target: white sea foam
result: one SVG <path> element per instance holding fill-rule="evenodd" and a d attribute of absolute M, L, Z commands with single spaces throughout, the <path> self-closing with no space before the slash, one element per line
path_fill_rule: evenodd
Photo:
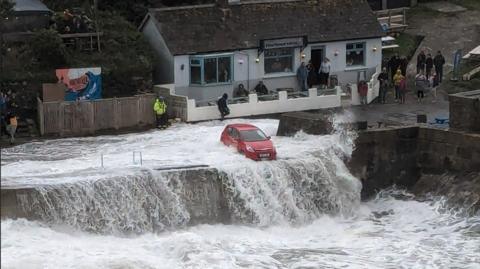
<path fill-rule="evenodd" d="M 97 179 L 105 175 L 125 175 L 133 167 L 139 167 L 139 157 L 137 152 L 136 163 L 133 162 L 133 151 L 142 152 L 143 168 L 155 168 L 169 166 L 198 165 L 209 165 L 213 167 L 225 169 L 247 165 L 261 166 L 265 163 L 250 160 L 237 153 L 234 149 L 225 147 L 220 141 L 220 135 L 227 123 L 247 122 L 247 120 L 238 119 L 221 122 L 215 121 L 196 124 L 177 124 L 166 130 L 157 130 L 136 134 L 51 140 L 24 144 L 12 148 L 2 149 L 1 153 L 2 167 L 2 185 L 55 183 L 89 179 Z M 308 157 L 317 150 L 341 146 L 336 135 L 322 137 L 305 135 L 300 135 L 295 138 L 283 137 L 275 137 L 279 120 L 248 120 L 269 134 L 278 150 L 278 159 L 291 159 L 301 157 Z M 104 157 L 104 169 L 101 169 L 101 157 L 102 153 Z"/>
<path fill-rule="evenodd" d="M 388 193 L 373 201 L 363 204 L 356 215 L 348 218 L 325 216 L 308 225 L 283 225 L 260 228 L 252 226 L 226 225 L 202 225 L 172 232 L 126 237 L 104 236 L 47 227 L 40 223 L 21 220 L 4 220 L 1 224 L 1 268 L 169 268 L 376 268 L 480 268 L 480 217 L 465 218 L 439 210 L 441 203 L 429 203 L 395 199 Z"/>

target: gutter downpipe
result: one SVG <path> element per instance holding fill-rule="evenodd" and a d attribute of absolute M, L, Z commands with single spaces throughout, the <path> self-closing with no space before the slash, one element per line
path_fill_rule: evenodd
<path fill-rule="evenodd" d="M 248 53 L 240 51 L 237 52 L 242 55 L 246 55 L 247 57 L 247 90 L 250 91 L 250 73 L 249 69 L 251 68 L 249 68 L 250 62 L 250 58 Z"/>

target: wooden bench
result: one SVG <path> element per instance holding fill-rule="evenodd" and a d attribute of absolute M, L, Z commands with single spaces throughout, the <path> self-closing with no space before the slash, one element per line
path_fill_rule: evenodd
<path fill-rule="evenodd" d="M 377 18 L 380 24 L 385 25 L 386 25 L 386 30 L 388 33 L 397 32 L 403 32 L 408 26 L 406 22 L 406 12 L 407 8 L 399 8 L 401 9 L 396 9 L 384 10 L 375 12 L 377 16 Z"/>
<path fill-rule="evenodd" d="M 466 72 L 463 76 L 463 80 L 467 81 L 471 80 L 472 77 L 478 73 L 480 73 L 480 66 L 477 67 L 467 73 Z"/>

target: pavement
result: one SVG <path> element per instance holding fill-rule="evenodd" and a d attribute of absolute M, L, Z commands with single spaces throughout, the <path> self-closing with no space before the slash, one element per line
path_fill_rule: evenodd
<path fill-rule="evenodd" d="M 444 76 L 453 69 L 453 57 L 454 53 L 457 49 L 461 49 L 464 54 L 468 52 L 480 44 L 480 10 L 466 9 L 448 2 L 442 1 L 430 2 L 421 5 L 418 9 L 427 9 L 432 11 L 416 12 L 412 12 L 413 15 L 407 18 L 408 27 L 406 32 L 413 35 L 421 35 L 425 37 L 408 66 L 407 73 L 411 76 L 416 75 L 416 58 L 419 52 L 423 49 L 434 57 L 437 51 L 441 50 L 446 60 Z"/>
<path fill-rule="evenodd" d="M 427 119 L 427 124 L 429 127 L 445 129 L 449 127 L 448 124 L 438 124 L 434 123 L 436 118 L 448 119 L 449 115 L 449 105 L 446 94 L 442 93 L 437 93 L 437 97 L 435 100 L 431 94 L 427 94 L 426 98 L 420 103 L 413 91 L 408 92 L 406 96 L 406 100 L 405 104 L 399 104 L 394 101 L 393 89 L 390 89 L 387 95 L 387 100 L 386 104 L 380 104 L 375 102 L 365 106 L 353 106 L 344 108 L 345 112 L 353 116 L 353 121 L 367 121 L 368 127 L 371 128 L 382 128 L 392 126 L 400 126 L 417 125 L 417 115 L 426 115 Z"/>

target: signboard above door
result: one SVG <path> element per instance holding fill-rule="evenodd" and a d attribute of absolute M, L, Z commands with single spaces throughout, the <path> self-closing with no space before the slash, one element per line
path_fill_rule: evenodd
<path fill-rule="evenodd" d="M 261 48 L 262 50 L 269 49 L 283 48 L 298 47 L 303 47 L 306 43 L 306 38 L 302 37 L 297 37 L 293 38 L 288 38 L 269 40 L 265 40 L 261 41 Z"/>

